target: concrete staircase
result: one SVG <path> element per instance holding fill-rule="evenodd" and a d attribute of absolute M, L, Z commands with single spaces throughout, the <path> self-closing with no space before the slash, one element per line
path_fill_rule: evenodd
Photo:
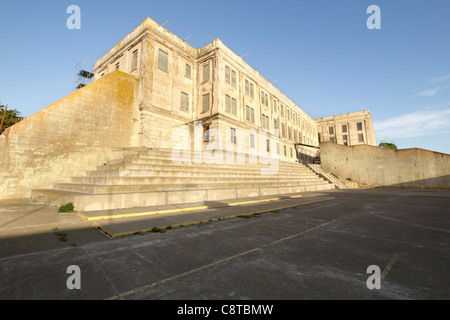
<path fill-rule="evenodd" d="M 302 164 L 287 162 L 279 162 L 279 167 L 275 175 L 261 175 L 261 164 L 177 164 L 172 161 L 170 149 L 145 149 L 126 155 L 122 158 L 99 165 L 96 170 L 87 172 L 85 176 L 73 177 L 66 183 L 57 183 L 53 185 L 53 189 L 41 189 L 32 191 L 32 197 L 39 202 L 55 205 L 61 205 L 69 202 L 73 203 L 77 211 L 89 211 L 187 203 L 194 202 L 207 202 L 244 198 L 322 190 L 334 189 L 334 185 L 321 178 L 311 170 Z"/>

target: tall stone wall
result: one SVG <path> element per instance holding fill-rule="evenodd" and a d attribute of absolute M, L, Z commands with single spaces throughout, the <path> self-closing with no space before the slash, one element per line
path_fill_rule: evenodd
<path fill-rule="evenodd" d="M 322 167 L 342 178 L 349 178 L 361 185 L 376 186 L 393 186 L 427 188 L 450 188 L 450 155 L 417 148 L 397 150 L 391 150 L 369 145 L 361 145 L 349 147 L 329 142 L 320 143 L 320 151 Z"/>
<path fill-rule="evenodd" d="M 50 188 L 53 183 L 68 181 L 69 177 L 83 173 L 100 165 L 110 158 L 122 148 L 139 146 L 140 142 L 139 131 L 139 110 L 136 96 L 139 83 L 139 79 L 131 75 L 116 71 L 91 83 L 85 87 L 52 104 L 6 130 L 0 137 L 0 199 L 8 198 L 29 197 L 32 189 Z"/>

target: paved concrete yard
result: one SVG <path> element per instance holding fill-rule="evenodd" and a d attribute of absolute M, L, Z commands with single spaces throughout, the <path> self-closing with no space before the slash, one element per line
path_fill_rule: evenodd
<path fill-rule="evenodd" d="M 304 193 L 300 198 L 290 198 L 231 207 L 218 207 L 183 213 L 183 219 L 191 215 L 195 220 L 211 213 L 226 216 L 269 210 L 265 213 L 251 214 L 246 218 L 236 218 L 214 221 L 171 229 L 161 232 L 109 238 L 75 213 L 58 214 L 55 207 L 36 204 L 27 200 L 0 200 L 0 299 L 219 299 L 450 299 L 450 192 L 445 190 L 377 189 L 360 189 Z M 162 217 L 157 215 L 149 215 L 131 223 L 129 218 L 100 221 L 104 224 L 113 223 L 122 229 L 126 224 L 151 226 L 157 222 L 148 220 Z M 69 275 L 66 271 L 69 265 L 78 265 L 81 271 L 81 289 L 69 290 L 65 284 Z M 381 271 L 381 289 L 368 290 L 365 282 L 370 275 L 366 271 L 369 265 L 378 265 Z"/>

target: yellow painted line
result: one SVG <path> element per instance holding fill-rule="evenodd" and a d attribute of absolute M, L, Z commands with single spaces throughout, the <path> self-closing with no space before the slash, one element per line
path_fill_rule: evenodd
<path fill-rule="evenodd" d="M 394 254 L 393 258 L 390 261 L 386 267 L 383 271 L 381 275 L 381 279 L 384 280 L 394 264 L 398 259 L 398 254 Z"/>
<path fill-rule="evenodd" d="M 297 195 L 293 196 L 281 197 L 266 199 L 253 200 L 241 202 L 230 203 L 219 205 L 202 206 L 185 208 L 170 209 L 153 211 L 147 212 L 133 213 L 119 214 L 113 215 L 99 216 L 89 217 L 81 213 L 78 213 L 79 216 L 88 221 L 102 220 L 107 219 L 115 219 L 135 217 L 167 213 L 185 212 L 197 210 L 201 210 L 215 208 L 231 206 L 235 206 L 254 203 L 268 202 L 273 201 L 280 200 L 288 198 L 295 198 L 302 197 L 302 195 Z"/>
<path fill-rule="evenodd" d="M 325 201 L 336 199 L 334 197 L 327 198 L 288 205 L 272 208 L 249 212 L 230 215 L 221 217 L 204 219 L 181 223 L 164 226 L 155 226 L 148 228 L 137 230 L 118 233 L 114 233 L 110 232 L 99 224 L 94 222 L 94 226 L 99 229 L 111 238 L 127 236 L 140 233 L 144 233 L 152 231 L 155 228 L 162 230 L 180 227 L 185 226 L 198 224 L 215 221 L 230 219 L 239 217 L 244 216 L 248 216 L 261 213 L 284 209 L 292 207 Z"/>
<path fill-rule="evenodd" d="M 122 298 L 154 287 L 163 284 L 167 283 L 172 281 L 204 270 L 235 259 L 241 257 L 248 255 L 255 252 L 258 252 L 264 249 L 303 235 L 331 224 L 338 220 L 331 220 L 331 221 L 323 223 L 319 225 L 303 231 L 283 238 L 263 245 L 259 247 L 242 252 L 216 261 L 202 266 L 158 281 L 133 289 L 117 294 L 104 300 L 114 300 Z"/>

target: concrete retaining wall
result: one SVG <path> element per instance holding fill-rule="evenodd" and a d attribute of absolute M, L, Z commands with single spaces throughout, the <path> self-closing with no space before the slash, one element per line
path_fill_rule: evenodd
<path fill-rule="evenodd" d="M 374 146 L 364 145 L 349 147 L 328 142 L 320 144 L 321 154 L 321 165 L 327 170 L 343 178 L 349 178 L 361 185 L 378 186 L 394 186 L 428 188 L 450 188 L 450 155 L 417 148 L 397 150 L 395 151 Z"/>
<path fill-rule="evenodd" d="M 6 130 L 0 137 L 0 199 L 23 197 L 29 197 L 32 188 L 49 188 L 53 183 L 67 181 L 69 177 L 80 174 L 92 169 L 120 153 L 120 148 L 139 146 L 139 112 L 136 94 L 139 81 L 136 77 L 118 71 L 111 73 L 45 108 Z"/>

